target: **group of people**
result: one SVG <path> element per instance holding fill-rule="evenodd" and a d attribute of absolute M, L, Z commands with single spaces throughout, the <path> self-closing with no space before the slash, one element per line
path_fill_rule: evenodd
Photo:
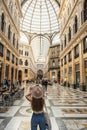
<path fill-rule="evenodd" d="M 33 112 L 31 120 L 31 130 L 38 130 L 38 126 L 39 126 L 39 130 L 51 130 L 51 123 L 50 121 L 48 126 L 47 122 L 44 110 L 45 102 L 43 88 L 41 86 L 37 85 L 36 85 L 32 87 L 30 87 L 28 94 L 24 97 L 26 97 L 29 102 L 30 100 L 32 110 Z"/>

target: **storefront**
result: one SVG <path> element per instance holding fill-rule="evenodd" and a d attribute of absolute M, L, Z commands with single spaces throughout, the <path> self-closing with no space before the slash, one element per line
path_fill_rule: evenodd
<path fill-rule="evenodd" d="M 0 83 L 1 85 L 1 80 L 2 76 L 1 78 L 2 74 L 2 62 L 0 60 Z"/>
<path fill-rule="evenodd" d="M 73 84 L 72 81 L 72 67 L 70 65 L 68 72 L 68 86 L 72 85 Z"/>
<path fill-rule="evenodd" d="M 9 65 L 7 63 L 6 67 L 5 76 L 9 81 Z"/>
<path fill-rule="evenodd" d="M 76 81 L 76 87 L 80 87 L 80 65 L 78 64 L 75 65 L 75 69 Z"/>
<path fill-rule="evenodd" d="M 86 59 L 84 63 L 85 67 L 85 80 L 86 90 L 87 88 L 87 61 Z"/>

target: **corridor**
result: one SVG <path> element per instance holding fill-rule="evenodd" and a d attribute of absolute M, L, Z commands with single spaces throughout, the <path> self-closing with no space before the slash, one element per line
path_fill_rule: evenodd
<path fill-rule="evenodd" d="M 45 96 L 46 106 L 46 108 L 50 116 L 51 121 L 52 125 L 52 130 L 87 130 L 87 96 L 87 92 L 83 92 L 78 89 L 69 88 L 61 86 L 57 85 L 59 84 L 55 84 L 52 86 L 48 86 L 48 88 L 47 92 Z M 30 122 L 32 111 L 29 103 L 24 96 L 22 99 L 16 100 L 15 101 L 13 105 L 13 106 L 6 107 L 2 109 L 2 106 L 0 109 L 0 130 L 30 130 Z M 28 91 L 28 89 L 30 86 L 31 85 L 27 85 L 25 88 L 25 96 Z"/>

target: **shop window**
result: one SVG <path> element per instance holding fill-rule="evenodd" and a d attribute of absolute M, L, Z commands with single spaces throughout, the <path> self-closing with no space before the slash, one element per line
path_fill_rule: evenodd
<path fill-rule="evenodd" d="M 87 53 L 87 36 L 86 36 L 83 41 L 83 52 L 86 53 Z"/>
<path fill-rule="evenodd" d="M 77 64 L 76 63 L 75 68 L 76 76 L 75 74 L 76 80 L 76 86 L 79 87 L 80 83 L 80 66 L 81 65 Z"/>
<path fill-rule="evenodd" d="M 74 49 L 74 55 L 75 53 L 74 58 L 80 57 L 79 56 L 79 45 L 76 45 Z"/>
<path fill-rule="evenodd" d="M 5 75 L 7 78 L 8 80 L 9 78 L 9 65 L 6 65 L 6 68 Z"/>
<path fill-rule="evenodd" d="M 0 57 L 3 57 L 3 48 L 4 48 L 1 42 L 0 43 Z"/>
<path fill-rule="evenodd" d="M 84 21 L 86 21 L 87 19 L 87 0 L 85 0 L 84 7 Z"/>
<path fill-rule="evenodd" d="M 8 27 L 8 38 L 10 41 L 11 36 L 11 32 L 10 25 Z"/>
<path fill-rule="evenodd" d="M 4 22 L 5 24 L 4 17 L 4 13 L 2 13 L 1 18 L 1 29 L 3 33 L 4 31 Z"/>
<path fill-rule="evenodd" d="M 8 49 L 7 52 L 6 60 L 10 61 L 10 51 Z"/>

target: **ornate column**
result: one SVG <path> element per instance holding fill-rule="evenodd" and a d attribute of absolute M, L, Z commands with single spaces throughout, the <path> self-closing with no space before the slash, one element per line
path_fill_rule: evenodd
<path fill-rule="evenodd" d="M 80 62 L 80 86 L 81 90 L 85 89 L 84 86 L 85 88 L 84 84 L 85 86 L 84 82 L 85 84 L 85 76 L 84 71 L 85 73 L 84 66 L 83 54 L 83 50 L 82 47 L 83 49 L 82 44 L 82 40 L 79 45 L 79 50 Z"/>

